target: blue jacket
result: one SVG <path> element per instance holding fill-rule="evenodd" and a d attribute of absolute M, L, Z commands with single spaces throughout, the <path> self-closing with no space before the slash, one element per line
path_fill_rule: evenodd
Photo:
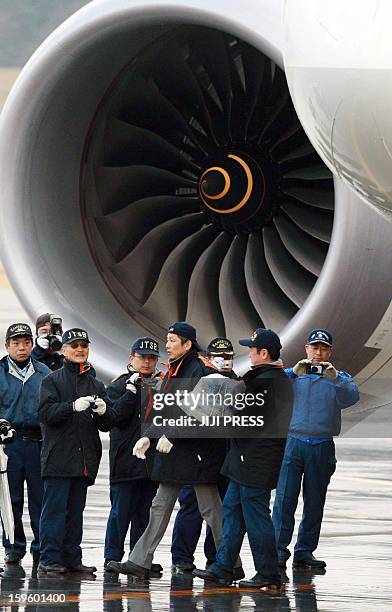
<path fill-rule="evenodd" d="M 317 437 L 331 437 L 339 434 L 341 427 L 341 409 L 348 407 L 356 403 L 359 399 L 358 387 L 353 381 L 350 375 L 343 371 L 338 371 L 338 377 L 334 382 L 322 376 L 312 374 L 300 376 L 295 375 L 292 368 L 287 368 L 286 372 L 293 384 L 294 396 L 293 414 L 290 425 L 289 434 Z"/>
<path fill-rule="evenodd" d="M 38 418 L 39 392 L 42 379 L 52 372 L 46 365 L 32 359 L 32 364 L 35 372 L 24 382 L 9 372 L 7 355 L 0 360 L 0 416 L 11 422 L 14 428 L 18 429 L 22 428 L 27 429 L 40 429 L 40 424 Z"/>

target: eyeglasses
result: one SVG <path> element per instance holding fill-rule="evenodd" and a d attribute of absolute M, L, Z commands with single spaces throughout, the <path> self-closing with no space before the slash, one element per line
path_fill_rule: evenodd
<path fill-rule="evenodd" d="M 69 346 L 73 349 L 81 348 L 86 349 L 88 348 L 88 344 L 84 342 L 80 341 L 80 342 L 79 341 L 75 342 L 69 343 Z"/>

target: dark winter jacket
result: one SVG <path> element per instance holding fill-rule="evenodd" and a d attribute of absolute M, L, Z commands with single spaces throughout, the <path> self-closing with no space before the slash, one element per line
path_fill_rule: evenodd
<path fill-rule="evenodd" d="M 40 362 L 44 364 L 52 371 L 62 368 L 64 357 L 59 353 L 55 352 L 53 353 L 44 349 L 36 344 L 32 352 L 32 356 L 35 360 Z"/>
<path fill-rule="evenodd" d="M 141 399 L 148 395 L 141 391 L 141 385 L 138 385 L 136 395 L 126 389 L 126 383 L 130 375 L 128 371 L 115 380 L 107 389 L 107 393 L 112 406 L 113 419 L 110 434 L 109 460 L 110 466 L 110 484 L 121 482 L 148 478 L 147 472 L 146 461 L 133 456 L 132 449 L 141 436 Z M 146 453 L 148 463 L 154 451 L 151 447 Z"/>
<path fill-rule="evenodd" d="M 153 464 L 150 476 L 154 480 L 161 482 L 173 482 L 182 484 L 215 483 L 220 479 L 219 473 L 225 456 L 226 448 L 225 440 L 193 438 L 176 438 L 169 440 L 174 444 L 169 454 L 155 452 Z M 192 351 L 183 358 L 171 363 L 163 381 L 162 391 L 166 393 L 173 393 L 177 390 L 192 390 L 201 377 L 217 372 L 207 360 L 198 356 L 197 351 Z M 178 416 L 183 414 L 179 407 L 174 406 Z M 166 436 L 170 439 L 169 431 Z"/>
<path fill-rule="evenodd" d="M 257 367 L 247 372 L 243 377 L 246 387 L 246 392 L 254 395 L 258 393 L 265 393 L 265 404 L 258 409 L 263 416 L 264 425 L 260 430 L 261 438 L 235 438 L 230 441 L 230 448 L 225 460 L 222 470 L 222 474 L 231 480 L 247 486 L 270 490 L 276 487 L 285 446 L 287 434 L 292 412 L 292 400 L 293 394 L 290 381 L 282 367 L 266 364 Z"/>
<path fill-rule="evenodd" d="M 79 365 L 65 360 L 62 368 L 53 372 L 45 378 L 41 387 L 39 410 L 39 417 L 42 425 L 43 441 L 41 456 L 41 471 L 42 477 L 87 477 L 92 485 L 96 477 L 102 453 L 102 446 L 98 431 L 108 431 L 110 426 L 111 411 L 104 384 L 91 375 L 90 370 L 84 371 Z M 107 403 L 107 414 L 100 416 L 88 410 L 81 412 L 73 412 L 73 403 L 78 397 L 97 395 Z"/>
<path fill-rule="evenodd" d="M 10 373 L 9 366 L 8 357 L 6 356 L 0 360 L 0 417 L 8 420 L 15 429 L 32 430 L 36 430 L 40 435 L 40 426 L 38 414 L 39 394 L 39 390 L 42 379 L 52 372 L 48 368 L 33 359 L 31 360 L 32 368 L 30 374 L 29 371 L 24 381 Z"/>

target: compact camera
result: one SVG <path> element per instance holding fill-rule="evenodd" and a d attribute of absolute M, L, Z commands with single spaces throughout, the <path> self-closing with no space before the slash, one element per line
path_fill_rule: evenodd
<path fill-rule="evenodd" d="M 94 401 L 90 401 L 89 404 L 89 408 L 91 411 L 95 409 L 96 407 L 96 401 L 94 400 L 98 399 L 98 395 L 94 395 L 93 398 Z"/>
<path fill-rule="evenodd" d="M 323 375 L 324 371 L 324 369 L 322 365 L 308 364 L 306 364 L 306 374 L 312 374 L 319 375 Z"/>

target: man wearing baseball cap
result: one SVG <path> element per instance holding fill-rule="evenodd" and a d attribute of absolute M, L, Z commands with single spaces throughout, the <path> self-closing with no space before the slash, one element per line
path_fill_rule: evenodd
<path fill-rule="evenodd" d="M 154 387 L 163 377 L 163 373 L 156 369 L 159 356 L 159 345 L 155 339 L 145 336 L 137 339 L 132 343 L 127 370 L 112 382 L 107 389 L 108 396 L 113 404 L 113 427 L 110 432 L 109 460 L 110 464 L 110 491 L 111 509 L 107 525 L 105 541 L 105 570 L 110 572 L 109 561 L 121 561 L 124 554 L 124 543 L 130 525 L 130 552 L 143 533 L 148 523 L 151 504 L 157 490 L 157 483 L 150 480 L 147 473 L 146 462 L 132 455 L 132 449 L 141 435 L 141 402 L 151 394 Z M 162 571 L 160 564 L 152 564 L 152 571 Z"/>
<path fill-rule="evenodd" d="M 111 416 L 104 384 L 96 379 L 94 370 L 88 361 L 90 339 L 87 331 L 80 328 L 73 328 L 66 331 L 62 337 L 64 363 L 61 368 L 53 372 L 43 380 L 40 394 L 39 417 L 42 425 L 43 441 L 41 457 L 42 477 L 44 481 L 44 496 L 40 523 L 41 555 L 39 570 L 44 573 L 61 574 L 68 572 L 96 572 L 95 566 L 85 566 L 82 562 L 82 551 L 80 546 L 83 532 L 83 515 L 88 487 L 94 483 L 103 451 L 98 431 L 109 431 Z"/>
<path fill-rule="evenodd" d="M 225 451 L 224 441 L 205 438 L 176 438 L 171 441 L 163 435 L 157 442 L 150 478 L 159 482 L 158 490 L 152 504 L 148 526 L 130 554 L 127 563 L 118 563 L 113 561 L 108 565 L 116 572 L 144 577 L 150 576 L 152 556 L 164 535 L 181 488 L 185 484 L 193 484 L 201 515 L 211 527 L 215 541 L 219 542 L 221 531 L 221 502 L 217 485 Z M 168 328 L 166 348 L 169 359 L 169 368 L 164 378 L 161 391 L 172 394 L 186 390 L 190 392 L 201 378 L 218 372 L 212 367 L 209 361 L 199 355 L 200 347 L 197 341 L 195 328 L 187 322 L 176 322 Z M 134 446 L 133 453 L 138 457 L 145 458 L 145 454 L 150 445 L 149 437 L 142 437 Z M 239 576 L 243 576 L 242 568 L 239 567 Z M 177 406 L 178 413 L 182 414 L 181 409 Z"/>
<path fill-rule="evenodd" d="M 53 371 L 62 367 L 63 363 L 63 356 L 60 352 L 62 345 L 62 319 L 50 313 L 45 313 L 37 317 L 36 322 L 36 336 L 35 345 L 32 354 L 33 358 L 48 366 Z"/>
<path fill-rule="evenodd" d="M 7 354 L 0 362 L 0 417 L 8 420 L 16 431 L 14 443 L 6 447 L 8 461 L 7 472 L 15 526 L 13 546 L 3 535 L 3 544 L 6 552 L 5 563 L 10 564 L 19 564 L 26 552 L 26 540 L 22 520 L 24 501 L 24 484 L 27 484 L 28 503 L 33 539 L 30 548 L 35 563 L 39 561 L 39 522 L 41 510 L 43 487 L 40 471 L 41 431 L 38 415 L 39 387 L 44 377 L 50 374 L 49 367 L 31 358 L 33 346 L 33 336 L 30 326 L 24 323 L 14 323 L 7 328 L 5 346 Z"/>
<path fill-rule="evenodd" d="M 251 368 L 243 377 L 247 395 L 254 398 L 250 413 L 263 415 L 264 427 L 255 430 L 255 438 L 241 437 L 230 439 L 230 448 L 222 468 L 222 474 L 230 480 L 222 508 L 222 538 L 216 554 L 216 561 L 205 570 L 197 569 L 193 571 L 194 575 L 208 581 L 223 585 L 232 583 L 233 563 L 238 556 L 246 533 L 248 538 L 256 571 L 256 575 L 251 580 L 241 580 L 238 586 L 247 588 L 280 587 L 281 579 L 279 572 L 274 530 L 270 514 L 270 504 L 271 490 L 276 487 L 291 415 L 292 403 L 292 391 L 290 382 L 284 371 L 280 355 L 281 345 L 279 337 L 272 329 L 257 328 L 250 338 L 240 339 L 238 343 L 249 348 Z M 259 408 L 256 399 L 261 393 L 266 402 Z"/>
<path fill-rule="evenodd" d="M 333 342 L 331 333 L 325 329 L 318 328 L 309 332 L 305 348 L 306 358 L 301 360 L 292 368 L 286 370 L 294 389 L 294 402 L 292 418 L 274 504 L 273 516 L 280 567 L 285 568 L 290 554 L 288 547 L 291 541 L 295 522 L 294 517 L 302 482 L 303 488 L 303 514 L 294 551 L 293 566 L 298 567 L 324 568 L 327 563 L 312 556 L 318 545 L 327 488 L 336 466 L 335 448 L 333 437 L 340 433 L 341 423 L 341 410 L 356 403 L 359 399 L 358 388 L 348 373 L 336 369 L 330 361 Z"/>
<path fill-rule="evenodd" d="M 178 500 L 180 507 L 177 513 L 173 529 L 171 550 L 172 556 L 172 570 L 179 573 L 190 572 L 194 569 L 194 554 L 202 531 L 203 520 L 200 514 L 194 489 L 192 485 L 184 485 L 180 493 Z M 238 378 L 233 370 L 234 349 L 230 339 L 223 337 L 216 337 L 207 346 L 207 355 L 212 364 L 217 368 L 220 373 L 229 378 Z M 204 552 L 206 559 L 206 568 L 215 561 L 216 550 L 213 536 L 211 530 L 207 524 L 204 546 Z M 218 484 L 222 500 L 227 490 L 227 481 L 222 477 Z"/>

